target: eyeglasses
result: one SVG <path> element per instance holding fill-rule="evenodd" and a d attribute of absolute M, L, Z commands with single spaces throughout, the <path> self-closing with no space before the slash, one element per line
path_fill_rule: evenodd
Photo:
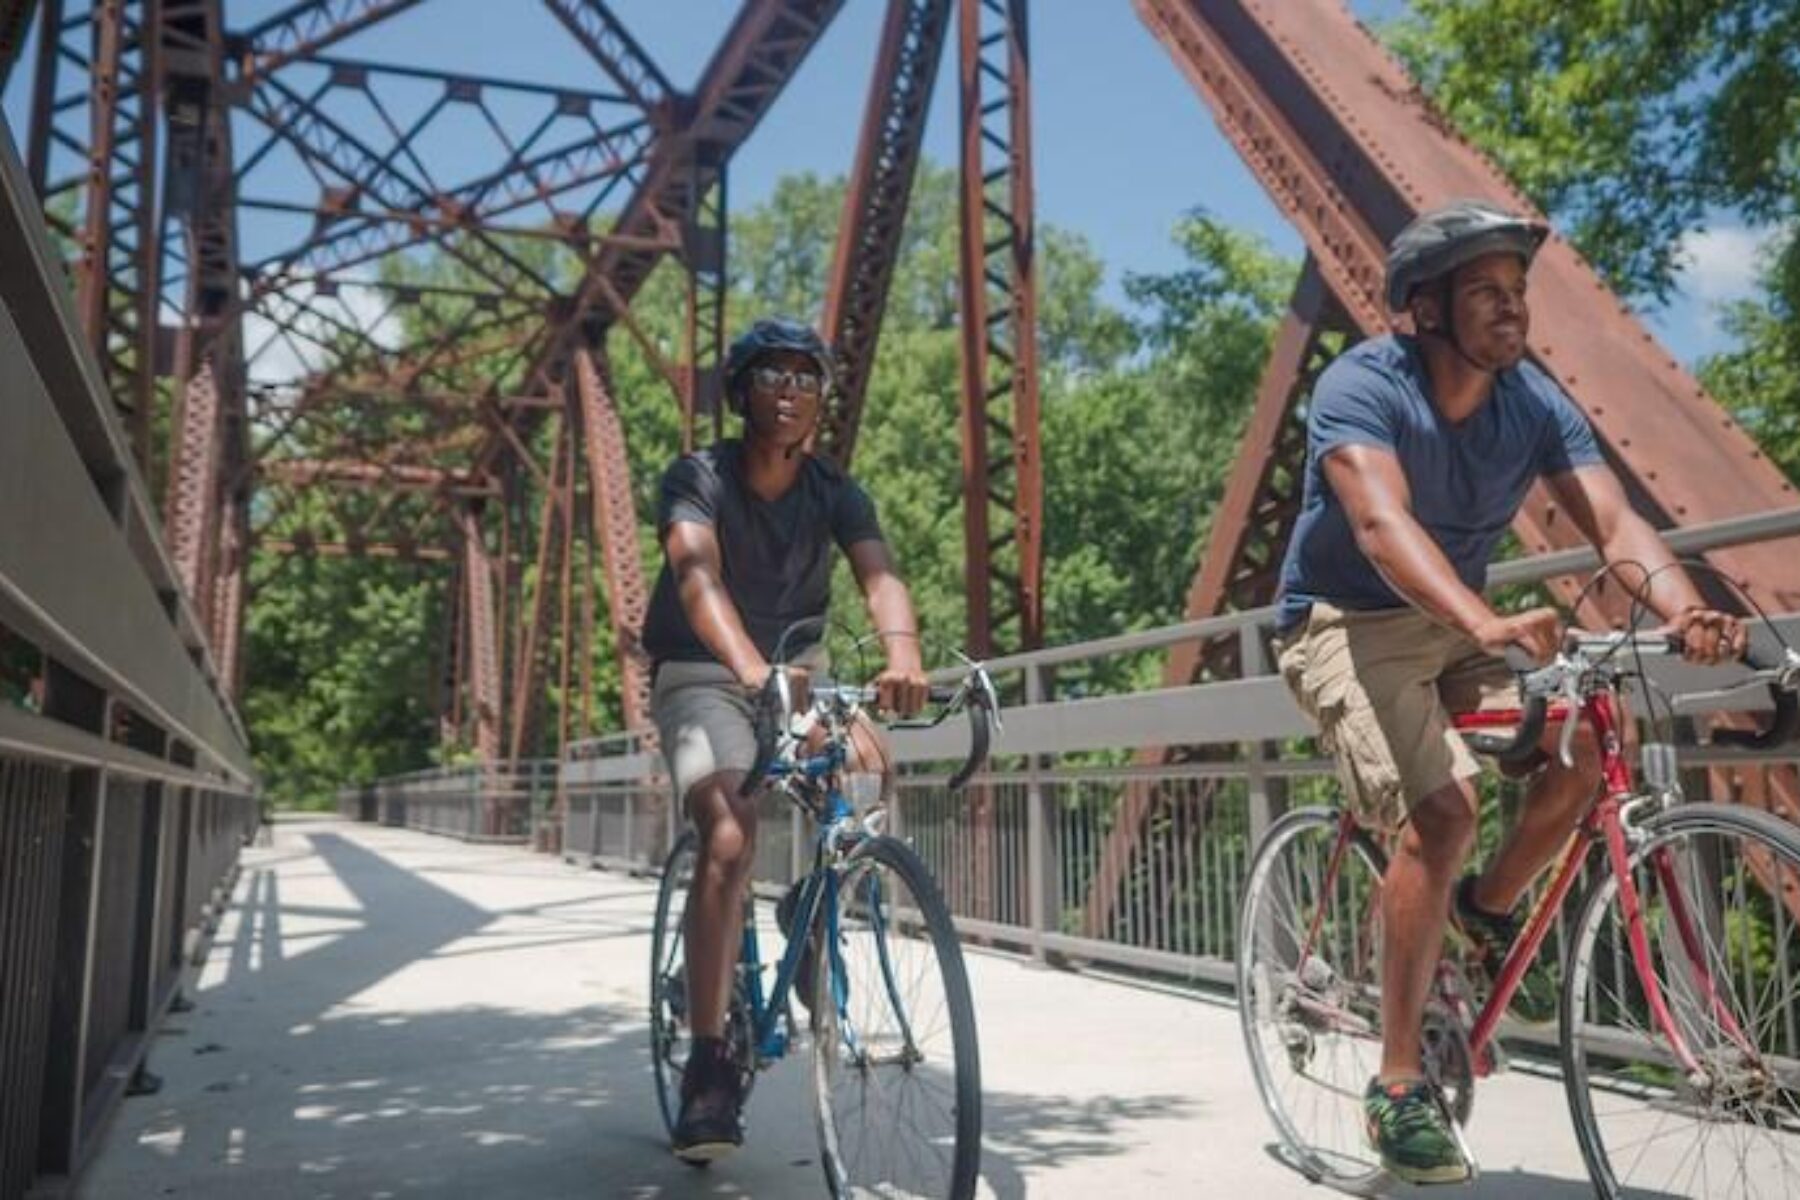
<path fill-rule="evenodd" d="M 812 396 L 820 394 L 824 380 L 820 373 L 812 371 L 791 371 L 772 367 L 762 366 L 753 368 L 750 373 L 751 382 L 757 389 L 770 392 L 789 387 L 802 394 Z"/>

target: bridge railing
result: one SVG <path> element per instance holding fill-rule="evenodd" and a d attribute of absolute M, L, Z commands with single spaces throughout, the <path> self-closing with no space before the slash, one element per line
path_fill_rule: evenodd
<path fill-rule="evenodd" d="M 45 237 L 34 198 L 6 136 L 0 131 L 0 1197 L 76 1174 L 123 1094 L 155 1083 L 143 1066 L 153 1032 L 178 995 L 182 969 L 225 902 L 239 850 L 258 825 L 256 786 L 243 732 L 156 532 L 158 525 L 91 353 L 79 335 L 61 263 Z"/>
<path fill-rule="evenodd" d="M 473 765 L 437 768 L 386 778 L 371 784 L 341 789 L 337 796 L 338 813 L 350 819 L 459 838 L 466 841 L 528 844 L 534 842 L 538 827 L 550 810 L 557 783 L 558 763 L 551 758 L 496 766 Z"/>

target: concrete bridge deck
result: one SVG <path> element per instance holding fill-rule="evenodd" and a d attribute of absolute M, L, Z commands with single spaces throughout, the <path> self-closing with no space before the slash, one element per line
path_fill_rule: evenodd
<path fill-rule="evenodd" d="M 519 849 L 477 846 L 388 828 L 324 821 L 279 824 L 272 846 L 247 850 L 234 903 L 187 992 L 197 1007 L 170 1020 L 148 1061 L 165 1082 L 160 1094 L 126 1101 L 77 1193 L 92 1200 L 153 1197 L 347 1200 L 404 1197 L 805 1197 L 823 1195 L 803 1062 L 785 1062 L 763 1077 L 750 1103 L 750 1141 L 743 1153 L 703 1173 L 668 1156 L 653 1094 L 645 1036 L 648 944 L 656 881 L 580 870 Z M 1327 1196 L 1275 1160 L 1229 1004 L 1185 992 L 1035 967 L 1012 956 L 977 950 L 970 953 L 987 1096 L 984 1179 L 994 1197 Z M 1515 1071 L 1482 1085 L 1471 1135 L 1485 1174 L 1475 1187 L 1441 1195 L 1569 1200 L 1590 1195 L 1558 1081 Z"/>

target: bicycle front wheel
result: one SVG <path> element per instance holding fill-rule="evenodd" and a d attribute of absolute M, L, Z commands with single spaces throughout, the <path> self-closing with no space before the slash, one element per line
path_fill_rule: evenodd
<path fill-rule="evenodd" d="M 1764 811 L 1693 803 L 1649 821 L 1629 863 L 1642 922 L 1625 913 L 1619 877 L 1609 870 L 1600 875 L 1581 907 L 1563 984 L 1561 1031 L 1567 1093 L 1583 1155 L 1599 1195 L 1668 1194 L 1737 1197 L 1800 1195 L 1800 945 L 1794 928 L 1800 913 L 1800 832 Z M 1640 922 L 1649 970 L 1641 975 L 1631 941 Z M 1672 1028 L 1688 1056 L 1678 1057 L 1665 1028 Z M 1652 1009 L 1658 996 L 1669 1014 L 1665 1024 Z"/>
<path fill-rule="evenodd" d="M 832 1196 L 973 1197 L 979 1170 L 981 1119 L 980 1073 L 974 1014 L 964 962 L 947 906 L 923 862 L 905 843 L 879 836 L 859 844 L 838 872 L 834 903 L 818 916 L 827 950 L 815 975 L 812 1005 L 816 1113 L 825 1173 Z"/>
<path fill-rule="evenodd" d="M 665 862 L 657 899 L 652 937 L 650 992 L 650 1030 L 653 1068 L 660 1107 L 667 1128 L 672 1137 L 679 1114 L 681 1080 L 691 1044 L 685 974 L 685 911 L 698 851 L 698 836 L 690 829 L 679 838 Z"/>
<path fill-rule="evenodd" d="M 1240 919 L 1237 991 L 1241 1022 L 1258 1091 L 1294 1165 L 1311 1178 L 1351 1192 L 1371 1189 L 1385 1177 L 1364 1130 L 1363 1092 L 1380 1065 L 1380 885 L 1386 863 L 1381 850 L 1363 830 L 1345 831 L 1339 811 L 1314 807 L 1291 812 L 1276 822 L 1265 836 L 1250 865 Z"/>

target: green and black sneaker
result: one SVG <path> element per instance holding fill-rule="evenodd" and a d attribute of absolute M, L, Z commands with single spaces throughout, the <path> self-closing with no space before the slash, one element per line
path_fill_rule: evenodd
<path fill-rule="evenodd" d="M 1429 1083 L 1421 1079 L 1384 1084 L 1372 1079 L 1364 1097 L 1365 1119 L 1370 1143 L 1379 1155 L 1384 1167 L 1395 1177 L 1410 1184 L 1448 1184 L 1468 1181 L 1474 1174 Z"/>
<path fill-rule="evenodd" d="M 1491 994 L 1500 976 L 1508 954 L 1522 927 L 1522 921 L 1513 913 L 1492 913 L 1478 906 L 1472 898 L 1476 876 L 1468 875 L 1459 880 L 1453 906 L 1454 922 L 1470 948 L 1469 960 L 1476 969 L 1478 987 L 1483 998 Z M 1557 990 L 1554 978 L 1538 958 L 1529 964 L 1509 1002 L 1508 1011 L 1519 1020 L 1535 1025 L 1553 1021 L 1557 1011 Z"/>

